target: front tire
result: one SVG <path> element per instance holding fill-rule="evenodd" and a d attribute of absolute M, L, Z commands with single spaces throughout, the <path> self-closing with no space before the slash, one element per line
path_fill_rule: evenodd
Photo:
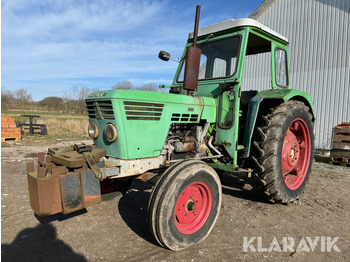
<path fill-rule="evenodd" d="M 290 100 L 271 110 L 271 113 L 261 117 L 264 121 L 257 128 L 255 136 L 254 147 L 252 152 L 252 156 L 258 178 L 258 185 L 262 190 L 267 199 L 276 203 L 288 203 L 298 198 L 303 192 L 308 181 L 311 171 L 314 147 L 314 140 L 312 116 L 309 111 L 309 108 L 302 102 Z"/>
<path fill-rule="evenodd" d="M 181 162 L 167 169 L 154 188 L 150 198 L 148 210 L 149 214 L 148 219 L 151 232 L 160 245 L 174 251 L 180 250 L 202 241 L 208 236 L 214 226 L 219 214 L 221 203 L 221 186 L 219 178 L 214 170 L 203 162 L 195 160 L 190 160 Z"/>

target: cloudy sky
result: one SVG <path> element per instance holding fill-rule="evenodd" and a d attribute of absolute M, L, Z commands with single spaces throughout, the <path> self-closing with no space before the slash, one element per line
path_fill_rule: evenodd
<path fill-rule="evenodd" d="M 164 84 L 170 84 L 177 66 L 177 62 L 165 62 L 158 59 L 157 55 L 160 50 L 166 50 L 174 56 L 181 56 L 189 32 L 193 31 L 195 7 L 198 3 L 202 6 L 201 10 L 200 27 L 232 18 L 239 18 L 248 17 L 264 0 L 201 0 L 143 0 L 33 0 L 1 0 L 1 89 L 8 90 L 27 89 L 32 95 L 34 100 L 38 101 L 49 96 L 60 96 L 66 91 L 73 87 L 87 87 L 97 89 L 109 89 L 113 84 L 127 79 L 137 86 L 149 83 Z"/>

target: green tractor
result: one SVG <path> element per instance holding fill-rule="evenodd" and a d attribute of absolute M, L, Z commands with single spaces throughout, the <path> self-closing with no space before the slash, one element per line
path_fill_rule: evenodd
<path fill-rule="evenodd" d="M 219 214 L 222 196 L 219 175 L 223 172 L 256 175 L 258 187 L 270 202 L 286 204 L 298 198 L 304 190 L 310 174 L 314 148 L 314 129 L 315 115 L 312 99 L 309 94 L 289 88 L 288 40 L 284 37 L 263 25 L 251 19 L 230 20 L 198 29 L 199 11 L 197 6 L 195 29 L 189 36 L 169 93 L 134 90 L 109 90 L 92 92 L 85 100 L 90 122 L 88 133 L 95 143 L 93 147 L 77 145 L 69 148 L 51 149 L 46 157 L 42 156 L 38 171 L 34 171 L 33 166 L 28 165 L 28 181 L 32 207 L 38 215 L 48 215 L 59 212 L 68 213 L 99 202 L 101 193 L 116 190 L 127 190 L 133 178 L 140 177 L 144 180 L 156 181 L 148 204 L 148 219 L 150 230 L 160 245 L 171 250 L 180 250 L 204 240 L 213 228 Z M 245 61 L 248 57 L 263 53 L 271 62 L 271 89 L 259 92 L 242 82 Z M 161 50 L 159 57 L 164 60 L 169 60 L 171 55 Z M 44 191 L 51 187 L 49 200 Z M 242 87 L 253 89 L 248 91 L 242 91 Z M 47 168 L 43 176 L 42 168 Z M 53 201 L 58 205 L 52 208 Z"/>

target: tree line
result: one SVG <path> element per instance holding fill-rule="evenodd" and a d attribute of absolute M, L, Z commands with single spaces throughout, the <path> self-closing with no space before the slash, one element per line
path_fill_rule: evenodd
<path fill-rule="evenodd" d="M 89 93 L 96 90 L 86 87 L 74 87 L 69 90 L 63 92 L 62 96 L 58 97 L 58 96 L 47 97 L 37 102 L 33 101 L 32 96 L 26 89 L 20 89 L 15 91 L 3 90 L 1 92 L 1 110 L 16 109 L 22 109 L 26 110 L 31 109 L 52 111 L 53 112 L 70 113 L 83 114 L 86 112 L 85 103 L 85 99 Z M 122 89 L 126 90 L 130 89 L 151 91 L 162 92 L 155 83 L 151 83 L 140 86 L 136 86 L 130 81 L 121 81 L 111 86 L 111 89 Z"/>

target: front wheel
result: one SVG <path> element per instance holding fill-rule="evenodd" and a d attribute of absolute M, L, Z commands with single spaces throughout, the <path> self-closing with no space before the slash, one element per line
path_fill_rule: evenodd
<path fill-rule="evenodd" d="M 148 210 L 148 217 L 150 229 L 152 233 L 160 245 L 175 251 L 180 250 L 202 241 L 209 235 L 218 217 L 221 203 L 221 184 L 218 176 L 213 169 L 203 162 L 195 160 L 190 160 L 181 162 L 169 168 L 162 176 L 154 188 L 150 198 Z"/>
<path fill-rule="evenodd" d="M 312 116 L 309 111 L 309 108 L 302 102 L 290 100 L 271 110 L 271 113 L 261 117 L 264 120 L 257 129 L 255 135 L 254 148 L 252 152 L 254 161 L 256 166 L 256 172 L 258 176 L 258 184 L 267 198 L 272 202 L 283 203 L 288 203 L 298 198 L 304 190 L 309 178 L 311 171 L 314 147 L 314 140 Z"/>

